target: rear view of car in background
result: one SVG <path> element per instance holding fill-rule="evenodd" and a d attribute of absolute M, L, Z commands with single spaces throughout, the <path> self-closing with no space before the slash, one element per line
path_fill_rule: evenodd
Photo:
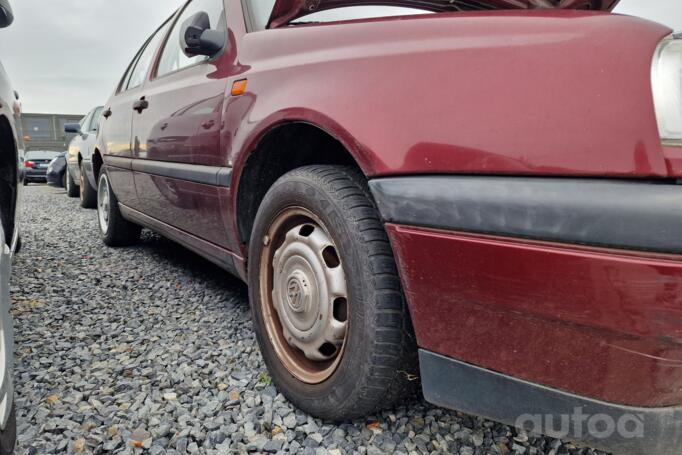
<path fill-rule="evenodd" d="M 77 133 L 69 145 L 66 158 L 67 162 L 66 188 L 68 197 L 80 197 L 82 208 L 94 208 L 96 204 L 96 181 L 93 171 L 93 154 L 100 122 L 102 115 L 103 107 L 99 106 L 93 109 L 82 119 L 80 123 L 66 124 L 64 128 L 66 133 Z"/>
<path fill-rule="evenodd" d="M 20 115 L 20 106 L 16 92 L 12 89 L 9 78 L 0 62 L 0 455 L 11 455 L 14 451 L 16 436 L 16 421 L 14 399 L 13 376 L 14 355 L 13 350 L 13 323 L 10 311 L 10 273 L 12 257 L 19 244 L 17 215 L 19 171 L 18 167 L 19 153 L 16 129 L 16 123 Z M 9 26 L 13 21 L 13 13 L 8 0 L 0 0 L 0 29 Z"/>
<path fill-rule="evenodd" d="M 47 151 L 31 150 L 26 152 L 25 151 L 24 159 L 21 170 L 22 183 L 25 186 L 31 183 L 47 183 L 47 170 L 51 161 L 59 156 L 63 152 L 53 151 Z"/>
<path fill-rule="evenodd" d="M 63 152 L 49 163 L 46 174 L 47 184 L 54 187 L 65 188 L 67 184 L 66 179 L 67 175 L 66 152 Z"/>

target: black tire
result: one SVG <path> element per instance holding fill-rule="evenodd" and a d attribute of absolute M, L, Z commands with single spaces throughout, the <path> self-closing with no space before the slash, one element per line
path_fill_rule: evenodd
<path fill-rule="evenodd" d="M 99 179 L 98 188 L 102 193 L 101 197 L 105 196 L 104 189 L 109 198 L 108 204 L 104 205 L 98 200 L 97 204 L 98 218 L 98 224 L 101 238 L 106 245 L 112 247 L 120 247 L 133 245 L 139 240 L 142 227 L 127 220 L 122 215 L 119 208 L 118 201 L 110 185 L 106 169 L 102 169 Z M 102 220 L 102 216 L 103 210 L 106 214 L 106 227 Z"/>
<path fill-rule="evenodd" d="M 80 167 L 80 183 L 79 187 L 81 207 L 84 208 L 97 208 L 97 193 L 96 189 L 92 187 L 85 173 L 85 169 L 81 162 Z"/>
<path fill-rule="evenodd" d="M 4 430 L 0 430 L 0 455 L 12 455 L 13 453 L 16 440 L 16 415 L 13 395 L 8 394 L 7 399 L 12 400 L 10 414 Z M 9 238 L 7 238 L 3 228 L 2 219 L 0 219 L 0 248 L 4 247 L 5 242 L 11 243 L 12 239 L 12 232 L 8 233 Z M 4 301 L 6 298 L 9 304 L 9 289 L 5 288 L 5 289 L 0 288 L 0 301 Z M 13 381 L 11 371 L 0 371 L 0 374 L 4 375 L 4 380 Z M 5 366 L 6 367 L 10 366 L 8 361 Z M 8 384 L 10 390 L 12 389 L 11 384 Z M 8 309 L 2 311 L 10 311 Z"/>
<path fill-rule="evenodd" d="M 11 455 L 14 453 L 14 449 L 16 442 L 16 433 L 17 429 L 16 424 L 16 410 L 13 402 L 10 415 L 8 420 L 6 426 L 5 430 L 0 431 L 0 455 Z"/>
<path fill-rule="evenodd" d="M 350 167 L 317 165 L 299 168 L 281 177 L 268 191 L 258 211 L 250 242 L 248 279 L 253 321 L 261 352 L 276 387 L 295 405 L 314 416 L 331 421 L 340 421 L 361 417 L 391 406 L 402 397 L 412 396 L 418 383 L 415 339 L 394 258 L 386 233 L 363 176 Z M 281 213 L 292 207 L 301 207 L 313 214 L 321 221 L 336 246 L 346 279 L 348 294 L 347 326 L 342 356 L 331 376 L 319 383 L 303 382 L 293 375 L 282 362 L 269 336 L 261 298 L 262 254 L 270 240 L 265 241 L 273 223 Z"/>
<path fill-rule="evenodd" d="M 80 195 L 79 187 L 76 184 L 73 178 L 67 168 L 65 172 L 65 187 L 67 192 L 67 196 L 72 198 L 79 197 Z"/>
<path fill-rule="evenodd" d="M 25 177 L 22 181 L 22 185 L 25 186 L 29 185 L 28 184 L 28 181 Z"/>

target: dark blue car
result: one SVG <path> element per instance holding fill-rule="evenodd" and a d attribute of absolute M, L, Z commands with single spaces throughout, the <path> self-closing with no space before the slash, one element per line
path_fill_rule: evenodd
<path fill-rule="evenodd" d="M 60 154 L 51 161 L 48 166 L 47 169 L 46 177 L 48 185 L 56 187 L 65 188 L 66 186 L 66 173 L 67 169 L 66 152 Z"/>

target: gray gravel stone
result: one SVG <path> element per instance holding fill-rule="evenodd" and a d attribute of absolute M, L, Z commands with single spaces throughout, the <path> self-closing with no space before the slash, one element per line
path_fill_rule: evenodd
<path fill-rule="evenodd" d="M 19 436 L 17 455 L 38 454 L 227 455 L 246 453 L 298 453 L 315 455 L 459 453 L 465 455 L 502 454 L 567 454 L 594 455 L 600 453 L 516 430 L 507 426 L 413 401 L 363 420 L 334 425 L 315 419 L 291 406 L 275 388 L 261 380 L 266 371 L 253 334 L 245 284 L 183 248 L 145 230 L 139 245 L 129 248 L 107 249 L 98 238 L 96 211 L 79 209 L 77 200 L 67 198 L 63 190 L 31 185 L 24 190 L 22 214 L 23 248 L 13 267 L 12 290 L 16 356 L 15 373 Z"/>

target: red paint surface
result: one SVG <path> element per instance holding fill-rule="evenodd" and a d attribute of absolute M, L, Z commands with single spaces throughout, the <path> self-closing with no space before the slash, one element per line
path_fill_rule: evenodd
<path fill-rule="evenodd" d="M 298 118 L 315 124 L 339 137 L 369 175 L 421 173 L 540 174 L 610 176 L 665 176 L 667 172 L 656 124 L 651 91 L 651 62 L 656 45 L 670 30 L 662 26 L 631 17 L 574 11 L 495 12 L 441 14 L 294 27 L 251 33 L 237 38 L 239 60 L 248 79 L 249 101 L 230 99 L 225 112 L 232 119 L 225 129 L 233 133 L 229 157 L 238 166 L 256 142 L 273 124 Z"/>
<path fill-rule="evenodd" d="M 513 240 L 485 238 L 389 225 L 388 231 L 396 255 L 420 346 L 457 359 L 554 388 L 615 403 L 647 407 L 679 404 L 682 399 L 682 261 L 662 258 L 649 258 L 606 250 L 598 251 L 517 242 Z"/>
<path fill-rule="evenodd" d="M 139 159 L 234 167 L 231 188 L 217 188 L 118 169 L 111 172 L 111 183 L 121 202 L 242 256 L 242 245 L 235 226 L 236 202 L 243 165 L 264 134 L 281 123 L 306 121 L 326 131 L 343 143 L 366 175 L 453 174 L 536 175 L 654 178 L 680 175 L 682 159 L 677 149 L 661 147 L 652 101 L 650 67 L 655 47 L 670 29 L 644 20 L 602 13 L 563 11 L 455 13 L 293 27 L 246 33 L 241 2 L 226 1 L 229 45 L 215 60 L 154 80 L 152 68 L 143 87 L 115 96 L 107 103 L 114 115 L 101 123 L 100 150 L 105 154 Z M 682 403 L 682 312 L 679 298 L 682 281 L 682 263 L 668 259 L 525 245 L 389 226 L 389 231 L 399 262 L 420 346 L 481 366 L 564 390 L 619 403 L 652 406 Z M 226 94 L 233 81 L 248 78 L 247 93 L 234 97 Z M 132 111 L 132 103 L 144 95 L 150 107 L 141 114 Z M 245 261 L 237 259 L 239 271 L 244 276 Z"/>

